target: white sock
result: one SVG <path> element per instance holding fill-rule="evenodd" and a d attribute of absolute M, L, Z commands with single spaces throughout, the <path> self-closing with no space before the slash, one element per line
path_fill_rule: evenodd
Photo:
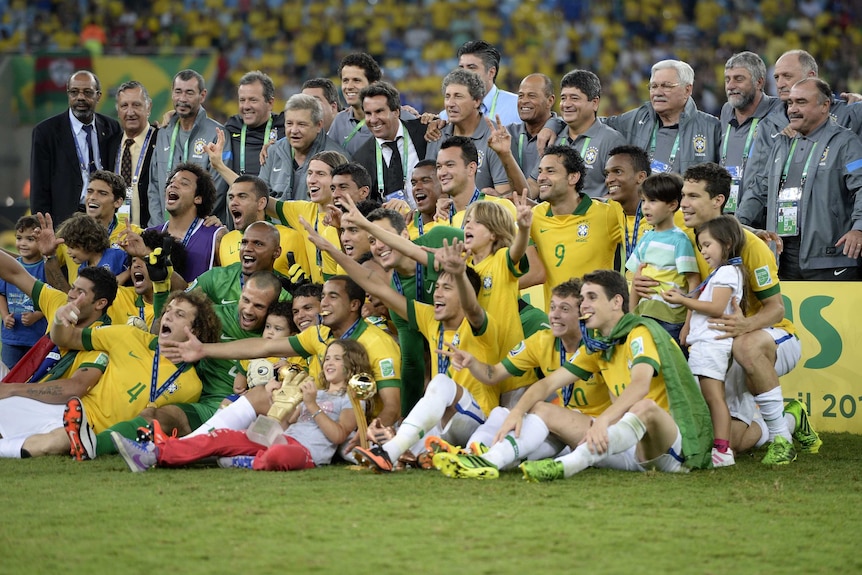
<path fill-rule="evenodd" d="M 753 397 L 760 409 L 761 414 L 769 430 L 769 441 L 774 440 L 775 436 L 780 435 L 792 443 L 792 436 L 788 431 L 784 421 L 783 414 L 784 402 L 781 387 L 779 386 Z"/>
<path fill-rule="evenodd" d="M 552 458 L 560 455 L 562 450 L 566 447 L 565 443 L 560 440 L 555 436 L 549 435 L 538 447 L 529 454 L 528 459 L 533 460 L 538 460 Z"/>
<path fill-rule="evenodd" d="M 26 436 L 16 436 L 18 437 L 4 438 L 0 439 L 0 458 L 10 458 L 21 459 L 21 449 L 26 439 Z"/>
<path fill-rule="evenodd" d="M 618 422 L 608 428 L 608 449 L 604 454 L 591 453 L 586 444 L 579 445 L 572 453 L 556 459 L 564 466 L 565 477 L 569 477 L 607 458 L 608 455 L 623 452 L 637 444 L 646 432 L 646 428 L 642 421 L 635 415 L 627 412 Z"/>
<path fill-rule="evenodd" d="M 438 374 L 429 382 L 424 395 L 405 418 L 394 438 L 385 443 L 382 447 L 390 457 L 390 461 L 394 462 L 441 420 L 447 407 L 453 404 L 457 389 L 457 384 L 447 376 Z"/>
<path fill-rule="evenodd" d="M 769 430 L 766 424 L 762 418 L 758 418 L 753 421 L 751 425 L 757 425 L 761 430 L 761 437 L 756 443 L 754 447 L 755 449 L 760 447 L 768 442 L 770 438 Z"/>
<path fill-rule="evenodd" d="M 501 425 L 509 413 L 509 409 L 497 406 L 493 409 L 489 415 L 485 423 L 479 426 L 469 439 L 465 448 L 476 442 L 484 444 L 486 446 L 491 446 L 494 438 Z"/>
<path fill-rule="evenodd" d="M 246 397 L 242 396 L 234 402 L 223 409 L 218 410 L 213 416 L 184 438 L 193 437 L 199 435 L 204 435 L 215 429 L 224 429 L 245 430 L 256 420 L 256 413 L 254 408 Z"/>
<path fill-rule="evenodd" d="M 547 426 L 541 418 L 533 414 L 526 414 L 521 427 L 520 435 L 517 439 L 510 433 L 501 441 L 495 444 L 491 448 L 483 457 L 499 469 L 505 468 L 519 462 L 524 459 L 533 451 L 540 446 L 547 437 L 549 433 Z"/>
<path fill-rule="evenodd" d="M 798 424 L 795 417 L 790 413 L 785 413 L 783 417 L 786 426 L 788 430 L 791 434 L 795 431 Z"/>

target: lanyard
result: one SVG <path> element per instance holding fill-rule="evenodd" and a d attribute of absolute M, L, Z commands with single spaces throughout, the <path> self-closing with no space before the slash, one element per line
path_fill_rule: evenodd
<path fill-rule="evenodd" d="M 586 137 L 580 153 L 582 160 L 586 152 L 588 146 L 591 140 L 591 137 Z M 568 137 L 564 137 L 561 141 L 561 145 L 567 145 L 568 141 Z M 574 146 L 574 141 L 572 145 Z"/>
<path fill-rule="evenodd" d="M 142 296 L 138 295 L 136 299 L 135 304 L 138 308 L 138 316 L 141 320 L 145 320 L 145 302 Z"/>
<path fill-rule="evenodd" d="M 79 165 L 82 172 L 89 173 L 89 159 L 85 161 L 83 154 L 80 148 L 77 135 L 73 132 L 73 138 L 75 142 L 76 153 L 78 157 L 79 161 Z M 88 151 L 92 154 L 93 151 L 92 146 L 92 137 L 96 137 L 95 122 L 89 125 L 93 127 L 91 141 L 91 146 Z M 93 161 L 95 165 L 96 159 L 96 155 L 93 155 Z"/>
<path fill-rule="evenodd" d="M 107 232 L 109 237 L 109 239 L 116 227 L 118 219 L 116 215 L 115 214 L 112 220 L 107 229 Z"/>
<path fill-rule="evenodd" d="M 142 149 L 139 158 L 132 176 L 132 181 L 128 183 L 131 187 L 137 185 L 144 158 L 148 147 L 148 143 L 154 130 L 150 125 L 142 145 Z M 118 174 L 120 173 L 120 168 L 122 153 L 118 153 L 114 172 Z"/>
<path fill-rule="evenodd" d="M 347 144 L 351 141 L 358 131 L 366 124 L 366 120 L 364 119 L 357 123 L 357 124 L 349 134 L 344 139 L 342 146 L 346 148 Z"/>
<path fill-rule="evenodd" d="M 562 394 L 563 406 L 567 406 L 573 394 L 574 388 L 574 382 L 561 389 Z M 556 337 L 554 342 L 559 344 L 554 347 L 558 347 L 560 356 L 560 367 L 562 368 L 566 361 L 566 349 L 561 339 Z"/>
<path fill-rule="evenodd" d="M 677 135 L 671 150 L 670 157 L 667 165 L 672 169 L 679 147 L 680 137 L 679 129 L 677 129 Z M 649 156 L 653 160 L 656 148 L 658 128 L 658 122 L 656 122 L 652 134 L 650 143 Z"/>
<path fill-rule="evenodd" d="M 186 247 L 192 236 L 201 218 L 196 217 L 192 223 L 189 227 L 182 241 L 183 246 Z M 169 222 L 165 222 L 161 231 L 166 233 Z"/>
<path fill-rule="evenodd" d="M 172 387 L 176 389 L 175 381 L 181 374 L 186 366 L 185 362 L 180 363 L 174 373 L 160 386 L 158 386 L 158 377 L 160 350 L 157 343 L 156 345 L 152 368 L 149 402 L 153 403 L 166 391 Z"/>
<path fill-rule="evenodd" d="M 759 119 L 755 118 L 752 122 L 745 142 L 741 161 L 743 169 L 748 158 L 752 141 L 754 136 L 756 133 L 756 129 Z M 731 130 L 731 126 L 729 123 L 728 125 L 722 149 L 720 163 L 721 167 L 726 165 L 727 151 Z"/>
<path fill-rule="evenodd" d="M 316 247 L 316 265 L 322 269 L 322 253 L 320 249 Z M 318 211 L 317 217 L 315 217 L 314 225 L 314 229 L 315 233 L 318 233 L 318 226 L 320 215 L 319 209 Z"/>
<path fill-rule="evenodd" d="M 446 357 L 439 353 L 437 361 L 438 365 L 438 374 L 446 374 L 450 364 L 450 358 Z M 438 341 L 437 350 L 439 351 L 443 349 L 444 339 L 444 331 L 442 322 L 438 324 Z M 457 332 L 453 335 L 452 344 L 454 347 L 460 344 L 460 338 Z"/>
<path fill-rule="evenodd" d="M 495 113 L 497 105 L 497 101 L 499 96 L 500 90 L 495 86 L 496 91 L 494 96 L 492 100 L 492 104 L 489 112 L 489 116 L 493 122 L 495 118 Z"/>
<path fill-rule="evenodd" d="M 794 140 L 785 162 L 779 187 L 779 190 L 783 189 L 786 182 L 789 169 L 799 139 L 794 139 Z M 800 189 L 804 187 L 807 178 L 809 166 L 815 150 L 817 146 L 817 142 L 814 142 L 804 166 L 800 184 Z"/>
<path fill-rule="evenodd" d="M 480 189 L 476 188 L 468 204 L 468 206 L 478 200 L 481 194 Z M 453 218 L 456 213 L 455 208 L 454 201 L 450 206 L 449 222 L 450 226 L 453 222 Z M 464 227 L 464 222 L 462 221 L 461 229 L 465 228 Z"/>
<path fill-rule="evenodd" d="M 742 257 L 733 257 L 728 259 L 726 263 L 718 266 L 696 287 L 684 296 L 691 298 L 699 295 L 711 279 L 717 272 L 722 267 L 725 265 L 738 266 L 742 265 Z"/>
<path fill-rule="evenodd" d="M 414 223 L 418 230 L 419 236 L 424 236 L 424 225 L 423 218 L 418 210 L 413 213 Z"/>
<path fill-rule="evenodd" d="M 170 141 L 169 156 L 167 166 L 167 171 L 169 174 L 173 166 L 175 147 L 180 127 L 180 123 L 178 120 L 174 127 Z M 188 145 L 191 138 L 191 131 L 184 144 L 182 161 L 186 162 L 188 158 Z"/>
<path fill-rule="evenodd" d="M 375 138 L 376 150 L 376 160 L 377 176 L 378 190 L 380 190 L 382 195 L 386 195 L 382 193 L 385 189 L 383 173 L 382 150 L 381 144 Z M 402 155 L 402 173 L 403 177 L 402 184 L 402 191 L 406 184 L 408 164 L 408 145 L 405 128 L 402 135 L 404 153 Z"/>
<path fill-rule="evenodd" d="M 523 150 L 524 146 L 525 134 L 523 133 L 519 135 L 518 152 L 518 164 L 523 167 Z"/>
<path fill-rule="evenodd" d="M 351 335 L 355 332 L 358 327 L 363 320 L 361 317 L 360 317 L 341 335 L 339 339 L 343 340 L 350 339 Z"/>
<path fill-rule="evenodd" d="M 417 263 L 415 267 L 415 276 L 416 281 L 415 288 L 415 301 L 423 302 L 422 298 L 424 291 L 422 268 L 421 264 Z M 396 290 L 399 294 L 404 295 L 403 286 L 397 271 L 393 271 L 392 281 Z"/>
<path fill-rule="evenodd" d="M 629 239 L 628 227 L 627 223 L 624 227 L 625 235 L 626 258 L 628 260 L 636 247 L 638 241 L 639 227 L 642 217 L 641 202 L 639 202 L 636 211 L 632 237 Z"/>
<path fill-rule="evenodd" d="M 240 175 L 245 174 L 245 150 L 247 129 L 247 125 L 244 123 L 241 130 L 240 147 Z M 263 141 L 264 141 L 264 145 L 268 139 L 269 141 L 269 136 L 273 121 L 271 114 L 266 125 Z"/>

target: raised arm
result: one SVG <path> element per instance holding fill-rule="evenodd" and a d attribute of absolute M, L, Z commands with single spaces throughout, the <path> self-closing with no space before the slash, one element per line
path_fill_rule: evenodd
<path fill-rule="evenodd" d="M 514 240 L 509 250 L 510 259 L 514 262 L 519 262 L 526 252 L 529 242 L 533 213 L 528 198 L 528 191 L 523 188 L 523 194 L 513 193 L 512 199 L 517 211 L 517 217 L 516 222 L 518 230 Z"/>
<path fill-rule="evenodd" d="M 503 192 L 498 195 L 507 195 L 508 190 L 528 190 L 527 180 L 511 150 L 511 135 L 502 124 L 498 114 L 496 117 L 496 124 L 486 117 L 485 119 L 491 132 L 488 141 L 488 145 L 498 156 L 505 171 L 508 182 L 508 188 Z"/>
<path fill-rule="evenodd" d="M 174 362 L 184 361 L 189 362 L 195 362 L 207 357 L 215 359 L 252 359 L 260 357 L 288 357 L 298 355 L 292 347 L 288 338 L 265 339 L 261 338 L 247 338 L 229 342 L 219 343 L 202 343 L 186 326 L 187 341 L 182 342 L 168 341 L 159 344 L 165 357 Z"/>
<path fill-rule="evenodd" d="M 469 323 L 474 330 L 480 329 L 485 322 L 486 313 L 479 303 L 475 292 L 466 275 L 466 261 L 463 255 L 464 251 L 464 243 L 456 239 L 450 246 L 444 238 L 443 245 L 437 255 L 437 259 L 443 271 L 452 275 L 456 283 L 462 308 Z"/>
<path fill-rule="evenodd" d="M 365 268 L 316 232 L 310 224 L 301 218 L 300 221 L 308 233 L 308 238 L 318 249 L 331 255 L 336 262 L 346 271 L 349 276 L 367 292 L 378 298 L 391 310 L 403 318 L 407 318 L 407 302 L 405 297 L 390 287 L 386 278 L 373 269 Z"/>
<path fill-rule="evenodd" d="M 210 164 L 229 186 L 235 181 L 238 175 L 224 163 L 222 154 L 224 149 L 225 143 L 224 131 L 220 128 L 216 128 L 217 137 L 215 142 L 206 143 L 205 148 L 206 152 L 210 160 Z"/>
<path fill-rule="evenodd" d="M 367 220 L 356 207 L 354 201 L 348 195 L 341 200 L 342 206 L 346 207 L 348 211 L 342 215 L 342 224 L 351 223 L 360 229 L 366 232 L 385 243 L 389 247 L 398 251 L 422 265 L 427 265 L 428 259 L 428 253 L 408 239 L 382 228 L 374 223 Z"/>

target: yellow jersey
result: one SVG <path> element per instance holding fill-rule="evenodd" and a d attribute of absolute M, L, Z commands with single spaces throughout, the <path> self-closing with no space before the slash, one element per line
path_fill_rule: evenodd
<path fill-rule="evenodd" d="M 501 362 L 504 367 L 512 376 L 518 376 L 539 368 L 545 378 L 571 360 L 578 351 L 566 351 L 566 357 L 561 357 L 561 341 L 553 335 L 550 330 L 542 330 L 515 345 Z M 579 410 L 587 415 L 594 416 L 600 415 L 611 403 L 609 392 L 600 375 L 596 374 L 591 377 L 577 381 L 569 392 L 564 388 L 557 392 L 560 405 Z M 568 394 L 568 402 L 564 401 Z"/>
<path fill-rule="evenodd" d="M 116 298 L 107 311 L 107 315 L 110 317 L 112 325 L 125 325 L 130 317 L 134 316 L 142 319 L 148 327 L 153 326 L 154 314 L 153 304 L 145 302 L 142 296 L 136 293 L 133 287 L 123 286 L 119 286 Z"/>
<path fill-rule="evenodd" d="M 289 268 L 294 264 L 298 264 L 311 277 L 313 271 L 308 262 L 307 242 L 303 233 L 282 225 L 275 225 L 280 235 L 281 254 L 272 267 L 286 277 L 290 277 Z M 227 233 L 222 239 L 219 245 L 219 259 L 221 267 L 240 262 L 240 250 L 243 233 L 239 230 L 234 230 Z"/>
<path fill-rule="evenodd" d="M 432 353 L 432 374 L 444 373 L 459 385 L 469 391 L 487 417 L 493 408 L 499 406 L 500 388 L 495 385 L 487 385 L 475 379 L 468 369 L 454 370 L 448 360 L 434 351 L 440 349 L 448 349 L 447 344 L 453 344 L 470 352 L 481 362 L 492 365 L 498 362 L 500 357 L 505 353 L 505 348 L 500 345 L 499 327 L 490 314 L 485 313 L 485 323 L 475 332 L 465 317 L 457 330 L 442 329 L 442 323 L 434 319 L 434 306 L 414 301 L 407 301 L 408 320 L 410 327 L 421 332 L 428 342 Z M 433 367 L 436 359 L 437 365 Z"/>
<path fill-rule="evenodd" d="M 595 200 L 584 194 L 580 194 L 580 203 L 572 214 L 554 216 L 547 201 L 534 207 L 531 235 L 546 271 L 545 294 L 546 306 L 550 304 L 551 290 L 560 283 L 599 269 L 614 269 L 617 262 L 622 263 L 624 215 L 619 203 L 608 204 Z"/>
<path fill-rule="evenodd" d="M 303 236 L 306 250 L 306 259 L 311 269 L 311 277 L 315 283 L 322 283 L 328 277 L 336 275 L 336 262 L 329 254 L 320 252 L 316 248 L 311 242 L 307 241 L 307 235 L 299 220 L 300 216 L 304 219 L 320 234 L 336 246 L 340 246 L 340 242 L 337 229 L 324 223 L 325 210 L 321 210 L 318 204 L 308 201 L 294 200 L 296 201 L 276 201 L 276 211 L 281 222 L 299 233 Z"/>
<path fill-rule="evenodd" d="M 616 346 L 610 360 L 606 360 L 603 353 L 589 353 L 582 344 L 572 359 L 563 366 L 568 371 L 582 380 L 587 380 L 594 374 L 601 374 L 610 395 L 615 398 L 620 396 L 631 379 L 631 367 L 640 363 L 646 363 L 651 366 L 654 372 L 646 398 L 651 399 L 669 413 L 669 405 L 664 378 L 661 372 L 661 364 L 657 348 L 648 328 L 639 324 L 630 331 L 625 341 Z"/>
<path fill-rule="evenodd" d="M 158 337 L 132 326 L 122 325 L 83 329 L 82 335 L 83 349 L 104 351 L 113 359 L 97 385 L 81 398 L 89 421 L 98 433 L 119 422 L 132 419 L 149 405 L 161 406 L 178 403 L 193 403 L 199 399 L 202 387 L 201 381 L 192 364 L 183 363 L 177 366 L 160 354 L 156 363 Z M 154 365 L 156 373 L 153 378 Z"/>

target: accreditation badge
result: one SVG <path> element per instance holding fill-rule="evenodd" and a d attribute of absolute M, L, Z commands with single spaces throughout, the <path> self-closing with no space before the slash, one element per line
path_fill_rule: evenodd
<path fill-rule="evenodd" d="M 739 192 L 743 174 L 743 170 L 741 166 L 726 166 L 726 169 L 729 173 L 732 179 L 730 193 L 724 208 L 724 212 L 727 213 L 732 214 L 736 212 L 738 204 Z"/>
<path fill-rule="evenodd" d="M 778 198 L 778 217 L 776 231 L 780 236 L 794 236 L 798 235 L 798 209 L 801 198 L 802 192 L 801 188 L 797 187 L 783 188 L 779 193 Z"/>
<path fill-rule="evenodd" d="M 672 170 L 672 166 L 660 161 L 656 160 L 652 160 L 650 164 L 652 173 L 670 173 Z"/>

